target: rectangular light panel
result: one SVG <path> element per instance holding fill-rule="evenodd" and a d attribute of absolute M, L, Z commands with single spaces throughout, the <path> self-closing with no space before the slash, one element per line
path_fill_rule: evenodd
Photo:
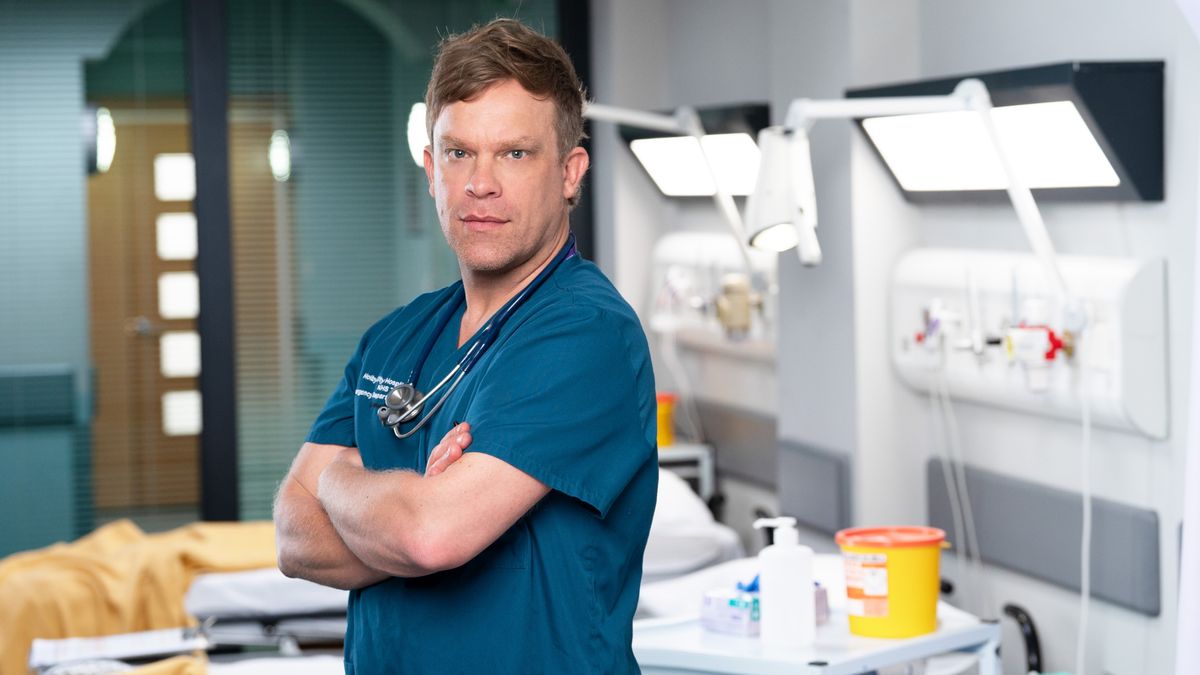
<path fill-rule="evenodd" d="M 951 112 L 872 118 L 863 121 L 863 127 L 903 188 L 908 191 L 1001 190 L 1007 188 L 1007 179 L 978 112 Z M 1071 100 L 994 108 L 991 115 L 1016 169 L 1030 188 L 1110 187 L 1120 185 L 1118 176 Z"/>
<path fill-rule="evenodd" d="M 752 194 L 755 189 L 760 162 L 760 152 L 755 140 L 747 133 L 707 134 L 701 138 L 701 147 L 710 164 L 718 182 L 730 195 L 745 196 Z"/>
<path fill-rule="evenodd" d="M 165 377 L 195 377 L 199 375 L 200 369 L 200 337 L 196 331 L 167 331 L 160 336 L 160 372 Z"/>
<path fill-rule="evenodd" d="M 191 212 L 161 213 L 156 220 L 156 248 L 158 257 L 162 260 L 195 260 L 197 253 L 197 227 L 195 215 Z"/>
<path fill-rule="evenodd" d="M 190 201 L 194 199 L 196 190 L 195 177 L 195 165 L 193 156 L 189 153 L 169 153 L 156 155 L 154 159 L 154 185 L 156 198 L 161 201 Z"/>
<path fill-rule="evenodd" d="M 163 433 L 168 436 L 176 436 L 195 435 L 200 433 L 202 429 L 202 406 L 200 391 L 188 390 L 190 391 L 171 391 L 163 393 L 161 398 L 162 414 L 162 425 Z"/>
<path fill-rule="evenodd" d="M 711 196 L 715 193 L 714 174 L 722 187 L 731 195 L 746 196 L 753 192 L 757 178 L 759 151 L 753 139 L 746 133 L 705 135 L 699 142 L 694 137 L 684 136 L 636 139 L 630 143 L 631 150 L 645 168 L 661 192 L 668 196 Z M 706 155 L 711 168 L 706 163 Z"/>
<path fill-rule="evenodd" d="M 160 275 L 158 279 L 158 304 L 160 316 L 165 319 L 192 319 L 198 316 L 199 303 L 198 276 L 193 272 L 168 272 Z"/>

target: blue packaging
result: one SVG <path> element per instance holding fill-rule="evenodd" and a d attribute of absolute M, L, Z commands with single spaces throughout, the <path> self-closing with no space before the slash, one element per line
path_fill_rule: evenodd
<path fill-rule="evenodd" d="M 758 593 L 731 589 L 715 589 L 706 593 L 703 599 L 700 617 L 700 623 L 704 629 L 714 632 L 743 636 L 758 636 L 760 631 L 760 609 Z"/>

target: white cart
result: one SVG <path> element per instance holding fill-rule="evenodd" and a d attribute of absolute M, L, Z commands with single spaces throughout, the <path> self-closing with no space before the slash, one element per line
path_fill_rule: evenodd
<path fill-rule="evenodd" d="M 877 669 L 956 651 L 978 652 L 980 675 L 1000 675 L 999 649 L 1001 628 L 997 622 L 987 622 L 944 603 L 938 603 L 938 629 L 931 634 L 905 639 L 886 639 L 862 637 L 850 634 L 847 615 L 839 611 L 833 612 L 828 623 L 818 627 L 815 643 L 805 648 L 788 648 L 762 644 L 759 639 L 710 633 L 702 629 L 697 618 L 675 619 L 645 619 L 634 622 L 633 650 L 644 675 L 657 675 L 695 673 L 844 675 L 868 673 Z"/>

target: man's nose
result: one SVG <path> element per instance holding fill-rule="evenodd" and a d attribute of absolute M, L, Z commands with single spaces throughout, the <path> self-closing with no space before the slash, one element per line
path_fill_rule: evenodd
<path fill-rule="evenodd" d="M 481 198 L 498 196 L 501 192 L 500 183 L 496 174 L 494 163 L 488 158 L 480 158 L 474 163 L 471 175 L 465 189 L 468 195 L 475 198 Z"/>

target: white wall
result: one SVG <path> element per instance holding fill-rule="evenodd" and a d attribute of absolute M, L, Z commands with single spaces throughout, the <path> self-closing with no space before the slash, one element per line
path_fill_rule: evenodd
<path fill-rule="evenodd" d="M 1062 253 L 1166 258 L 1168 271 L 1171 437 L 1162 443 L 1101 429 L 1094 433 L 1093 483 L 1097 495 L 1155 510 L 1160 516 L 1162 617 L 1148 618 L 1095 601 L 1088 672 L 1166 673 L 1172 670 L 1179 523 L 1191 337 L 1191 310 L 1200 101 L 1200 49 L 1175 3 L 1168 0 L 1090 2 L 1086 0 L 962 2 L 958 0 L 854 0 L 846 3 L 811 0 L 595 0 L 595 98 L 607 103 L 655 108 L 750 99 L 771 100 L 776 121 L 790 98 L 839 96 L 844 88 L 1069 60 L 1165 59 L 1166 63 L 1166 201 L 1158 204 L 1056 204 L 1043 208 L 1051 234 Z M 929 403 L 900 384 L 889 363 L 886 344 L 888 275 L 895 257 L 914 245 L 1023 250 L 1027 248 L 1010 210 L 1003 205 L 914 207 L 904 203 L 872 153 L 846 122 L 821 122 L 812 133 L 825 265 L 804 270 L 787 255 L 780 260 L 779 437 L 853 455 L 856 523 L 925 520 L 923 463 L 931 451 Z M 659 196 L 622 146 L 598 133 L 596 164 L 601 262 L 631 297 L 643 293 L 648 242 L 667 227 L 712 228 L 720 226 L 703 204 L 678 205 Z M 961 403 L 956 404 L 969 463 L 1016 477 L 1072 490 L 1078 487 L 1078 425 Z M 1028 608 L 1039 622 L 1049 669 L 1071 669 L 1077 601 L 1073 593 L 1016 574 L 988 570 L 996 602 L 1013 601 Z M 1005 672 L 1018 672 L 1016 632 L 1006 628 Z"/>
<path fill-rule="evenodd" d="M 1151 619 L 1095 601 L 1088 646 L 1088 672 L 1172 672 L 1182 465 L 1187 429 L 1187 377 L 1191 343 L 1191 309 L 1197 165 L 1200 51 L 1175 2 L 956 2 L 948 0 L 926 0 L 917 6 L 919 78 L 1069 60 L 1163 59 L 1167 62 L 1166 96 L 1167 200 L 1158 204 L 1047 204 L 1042 210 L 1060 253 L 1165 258 L 1168 272 L 1171 437 L 1163 443 L 1105 429 L 1094 431 L 1093 484 L 1096 495 L 1155 510 L 1160 516 L 1162 616 Z M 859 521 L 874 522 L 919 508 L 925 484 L 916 471 L 929 454 L 927 401 L 903 388 L 883 360 L 884 345 L 871 334 L 886 314 L 886 298 L 876 273 L 885 254 L 862 243 L 865 237 L 880 234 L 880 224 L 901 228 L 887 235 L 894 241 L 910 237 L 919 245 L 1028 250 L 1010 208 L 1004 205 L 903 207 L 888 202 L 892 187 L 861 140 L 856 137 L 854 159 L 856 326 L 859 359 L 858 444 L 855 505 Z M 958 402 L 966 460 L 975 466 L 1069 490 L 1079 489 L 1079 425 Z M 1047 664 L 1054 669 L 1071 668 L 1077 600 L 1075 594 L 1013 574 L 993 571 L 989 575 L 997 605 L 1008 599 L 1024 606 L 1039 620 Z M 851 86 L 887 81 L 859 71 Z"/>

